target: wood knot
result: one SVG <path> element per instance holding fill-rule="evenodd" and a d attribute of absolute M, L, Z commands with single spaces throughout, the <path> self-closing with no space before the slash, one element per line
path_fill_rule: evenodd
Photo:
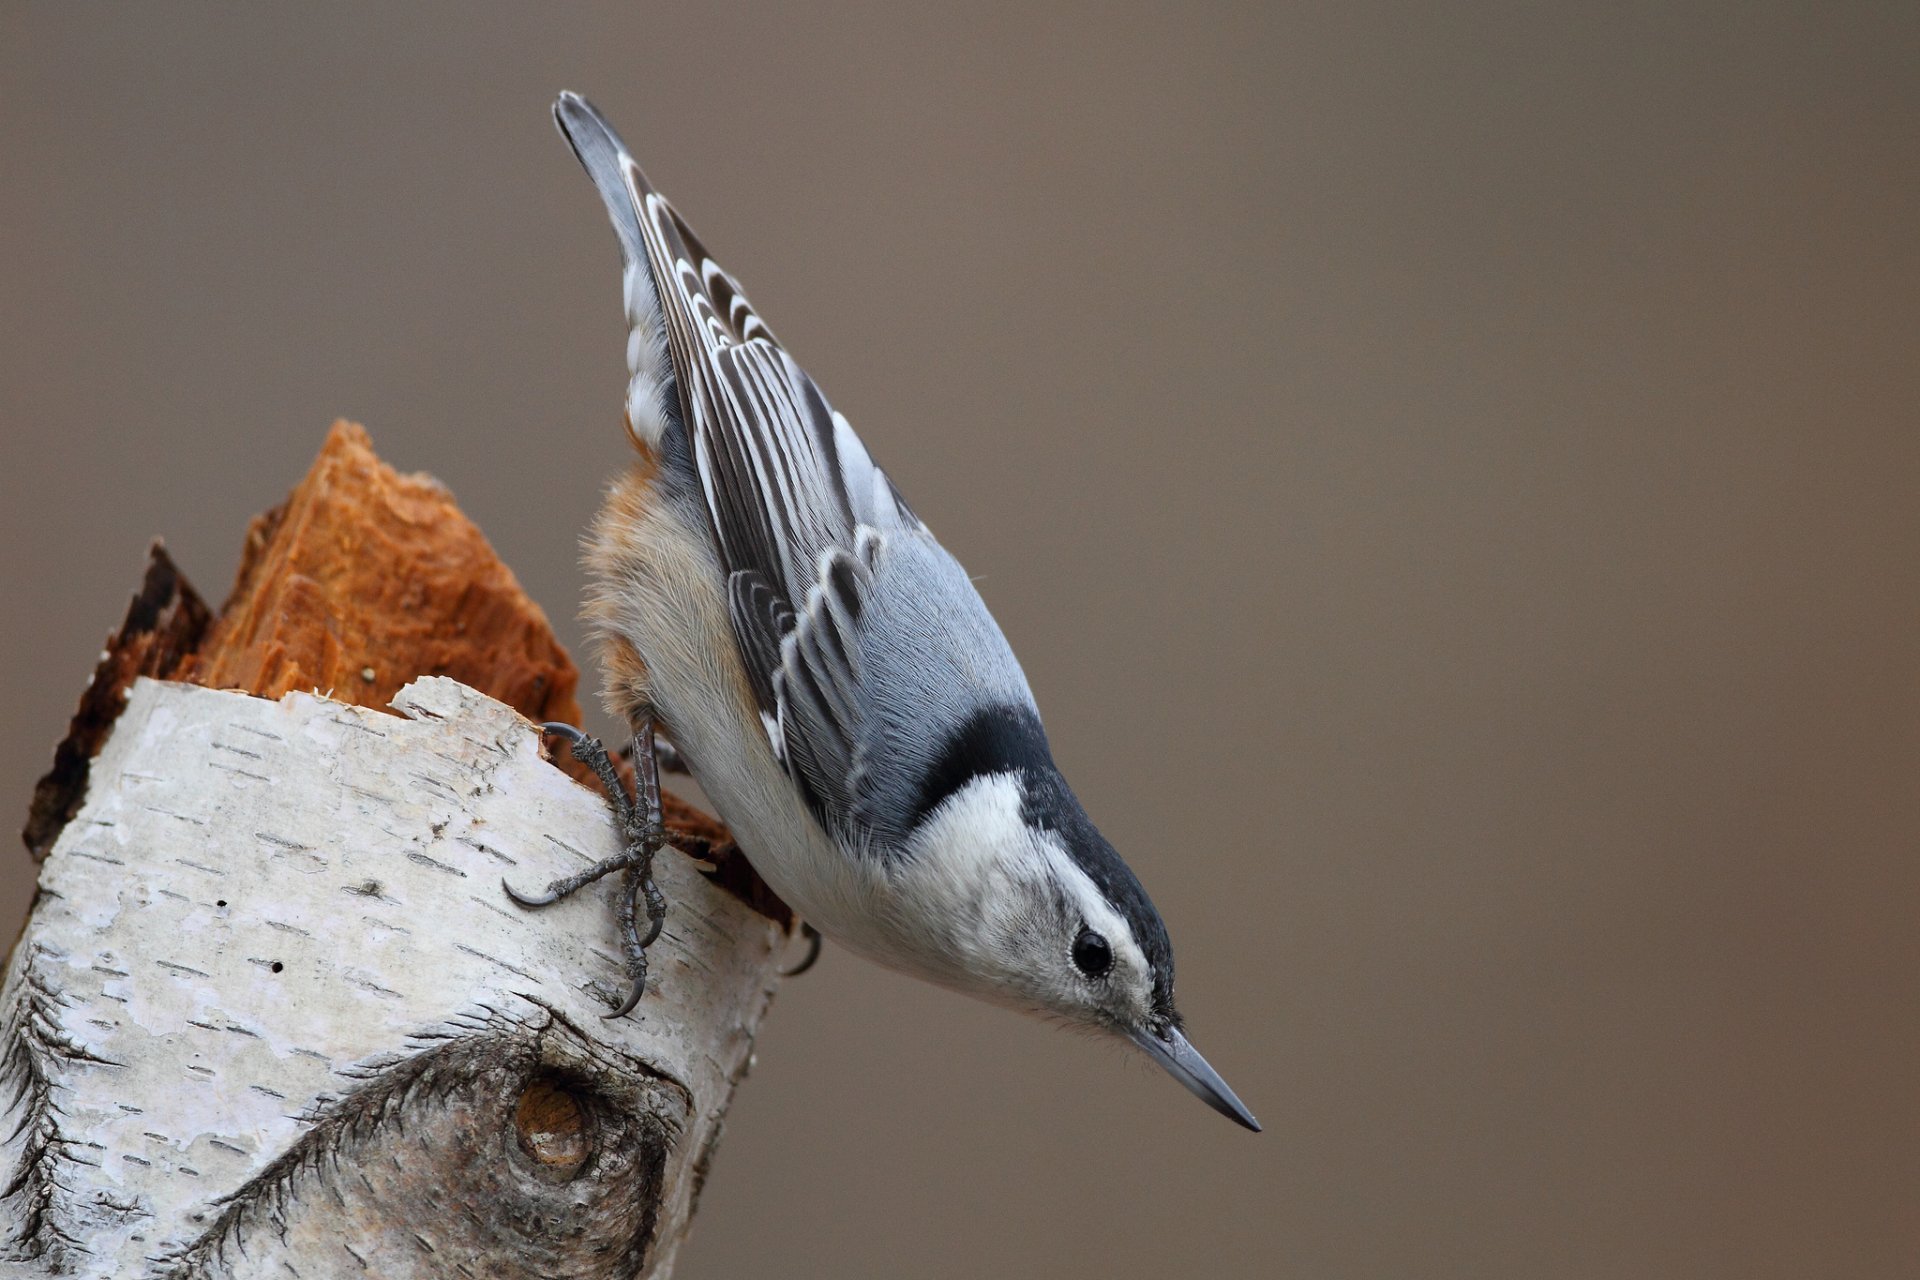
<path fill-rule="evenodd" d="M 592 1153 L 589 1113 L 580 1098 L 560 1082 L 545 1076 L 537 1076 L 525 1086 L 515 1106 L 514 1119 L 520 1148 L 545 1174 L 573 1177 L 584 1167 Z"/>

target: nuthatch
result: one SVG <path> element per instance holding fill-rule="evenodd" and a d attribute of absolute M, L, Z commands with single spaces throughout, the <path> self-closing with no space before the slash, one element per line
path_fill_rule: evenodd
<path fill-rule="evenodd" d="M 645 988 L 645 947 L 658 933 L 666 907 L 650 876 L 661 835 L 653 730 L 661 724 L 760 876 L 820 933 L 882 964 L 1003 1005 L 1133 1042 L 1215 1109 L 1255 1131 L 1258 1122 L 1181 1033 L 1169 934 L 1139 881 L 1092 823 L 1055 764 L 1023 671 L 965 571 L 939 543 L 676 211 L 653 189 L 616 134 L 584 98 L 565 92 L 554 107 L 557 124 L 604 199 L 623 252 L 628 372 L 626 425 L 640 459 L 614 485 L 589 537 L 589 616 L 601 647 L 610 709 L 634 727 L 639 798 L 628 800 L 599 744 L 559 725 L 609 784 L 627 844 L 625 852 L 522 903 L 548 903 L 614 870 L 626 872 L 621 921 L 632 993 L 615 1015 L 631 1010 Z M 638 931 L 636 898 L 645 901 L 649 931 Z"/>

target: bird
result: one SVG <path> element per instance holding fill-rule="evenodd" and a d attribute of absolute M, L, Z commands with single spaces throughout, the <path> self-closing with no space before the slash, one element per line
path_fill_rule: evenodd
<path fill-rule="evenodd" d="M 599 192 L 620 243 L 627 336 L 625 421 L 637 457 L 614 482 L 585 539 L 588 623 L 599 647 L 608 710 L 634 730 L 635 795 L 629 799 L 602 744 L 569 725 L 547 725 L 602 777 L 624 840 L 622 852 L 535 895 L 506 890 L 525 907 L 547 905 L 616 870 L 626 874 L 618 905 L 629 994 L 607 1017 L 631 1013 L 646 989 L 646 954 L 668 910 L 650 869 L 662 839 L 655 732 L 663 730 L 756 871 L 817 933 L 879 964 L 1003 1006 L 1134 1045 L 1215 1110 L 1257 1133 L 1259 1122 L 1189 1041 L 1174 1002 L 1174 959 L 1167 928 L 1138 879 L 1093 823 L 1056 765 L 1025 673 L 967 573 L 917 516 L 859 439 L 672 205 L 657 192 L 604 116 L 578 93 L 563 92 L 552 107 L 557 127 Z"/>

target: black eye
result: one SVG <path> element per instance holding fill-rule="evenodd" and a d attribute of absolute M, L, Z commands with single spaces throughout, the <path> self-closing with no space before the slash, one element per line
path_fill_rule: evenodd
<path fill-rule="evenodd" d="M 1102 935 L 1083 926 L 1073 945 L 1071 955 L 1074 966 L 1086 977 L 1096 979 L 1105 975 L 1111 967 L 1113 958 L 1111 947 Z"/>

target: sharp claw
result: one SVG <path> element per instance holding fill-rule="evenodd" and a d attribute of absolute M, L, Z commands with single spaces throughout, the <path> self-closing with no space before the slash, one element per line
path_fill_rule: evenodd
<path fill-rule="evenodd" d="M 563 738 L 575 745 L 587 740 L 588 736 L 580 728 L 564 722 L 544 722 L 541 726 L 542 734 Z"/>
<path fill-rule="evenodd" d="M 803 923 L 802 927 L 809 943 L 809 949 L 805 957 L 793 967 L 781 972 L 781 976 L 787 978 L 796 977 L 809 971 L 818 960 L 822 951 L 823 935 L 811 925 Z"/>
<path fill-rule="evenodd" d="M 517 891 L 504 876 L 501 884 L 506 894 L 518 905 L 529 908 L 550 905 L 559 899 L 550 891 L 537 895 L 524 895 Z"/>
<path fill-rule="evenodd" d="M 651 946 L 662 932 L 664 924 L 664 914 L 650 919 L 650 926 L 646 935 L 640 940 L 639 945 L 641 949 Z"/>
<path fill-rule="evenodd" d="M 644 974 L 636 980 L 627 997 L 621 1005 L 609 1012 L 601 1015 L 604 1019 L 611 1020 L 627 1015 L 636 1007 L 644 994 L 646 983 Z"/>

